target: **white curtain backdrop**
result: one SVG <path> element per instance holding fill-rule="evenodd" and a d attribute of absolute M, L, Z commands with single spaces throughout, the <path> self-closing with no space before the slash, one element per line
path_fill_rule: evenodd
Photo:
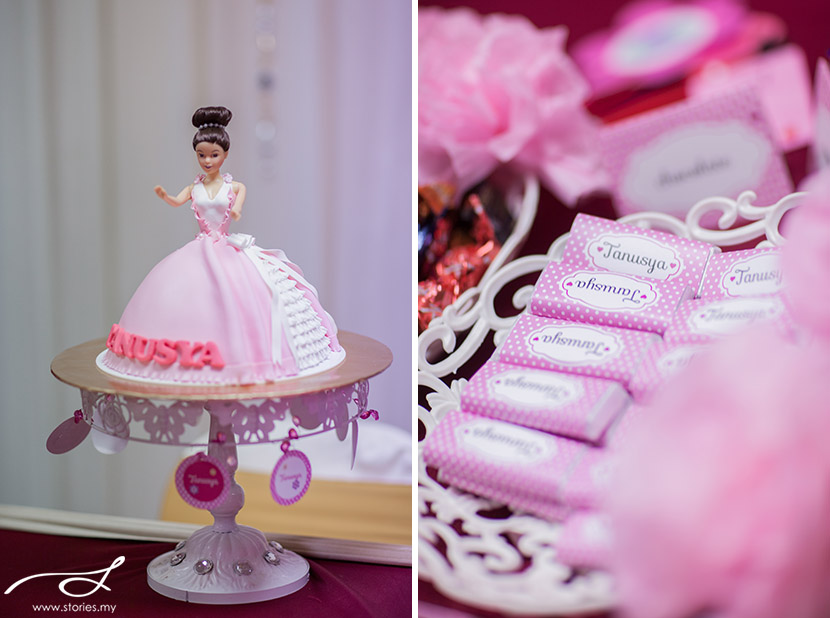
<path fill-rule="evenodd" d="M 189 209 L 171 209 L 152 193 L 156 183 L 176 193 L 199 172 L 192 150 L 190 116 L 200 105 L 225 105 L 233 111 L 230 156 L 224 167 L 249 188 L 242 220 L 232 229 L 254 234 L 260 247 L 281 248 L 301 266 L 340 328 L 374 337 L 393 349 L 393 368 L 371 382 L 370 403 L 385 422 L 411 431 L 412 395 L 411 30 L 411 3 L 405 0 L 141 0 L 0 0 L 0 397 L 0 502 L 145 517 L 156 517 L 160 496 L 182 452 L 168 447 L 134 444 L 115 456 L 100 455 L 88 441 L 65 456 L 48 454 L 44 442 L 53 428 L 81 405 L 79 393 L 50 376 L 50 360 L 65 348 L 106 335 L 141 280 L 155 263 L 193 237 L 196 227 Z"/>

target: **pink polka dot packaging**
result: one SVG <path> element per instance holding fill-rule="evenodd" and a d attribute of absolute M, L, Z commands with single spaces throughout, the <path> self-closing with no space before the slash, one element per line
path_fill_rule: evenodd
<path fill-rule="evenodd" d="M 618 417 L 603 437 L 603 447 L 610 452 L 616 452 L 630 442 L 632 433 L 632 428 L 642 423 L 649 413 L 646 405 L 635 400 L 628 407 L 624 413 Z"/>
<path fill-rule="evenodd" d="M 703 279 L 699 296 L 705 299 L 740 298 L 775 295 L 781 291 L 782 277 L 780 265 L 780 248 L 762 248 L 727 252 L 713 256 L 709 261 Z"/>
<path fill-rule="evenodd" d="M 517 320 L 497 353 L 500 362 L 531 368 L 551 370 L 612 380 L 627 385 L 648 346 L 660 341 L 660 336 L 648 332 L 573 322 L 523 313 Z"/>
<path fill-rule="evenodd" d="M 489 483 L 487 479 L 478 480 L 455 474 L 451 471 L 443 471 L 438 475 L 441 481 L 455 488 L 487 498 L 508 506 L 515 512 L 528 513 L 549 521 L 565 521 L 572 512 L 572 509 L 560 503 L 522 496 L 511 489 L 503 489 Z"/>
<path fill-rule="evenodd" d="M 660 281 L 615 272 L 574 268 L 571 264 L 551 261 L 542 273 L 535 287 L 530 305 L 530 312 L 536 315 L 592 324 L 613 326 L 662 334 L 672 320 L 675 310 L 682 300 L 692 297 L 694 291 L 680 282 Z"/>
<path fill-rule="evenodd" d="M 636 402 L 647 402 L 654 391 L 658 387 L 668 378 L 688 365 L 692 358 L 706 348 L 706 344 L 676 344 L 662 341 L 647 349 L 643 360 L 637 368 L 629 385 L 629 391 Z"/>
<path fill-rule="evenodd" d="M 614 467 L 616 460 L 610 452 L 599 448 L 586 446 L 582 451 L 581 455 L 572 467 L 561 477 L 559 492 L 554 496 L 557 501 L 573 509 L 580 510 L 600 508 L 601 504 L 601 498 L 608 487 L 613 476 Z"/>
<path fill-rule="evenodd" d="M 461 411 L 452 411 L 434 428 L 425 441 L 423 455 L 426 464 L 439 470 L 439 479 L 452 485 L 504 503 L 514 508 L 531 512 L 548 519 L 560 520 L 573 509 L 596 506 L 602 485 L 608 478 L 608 464 L 605 453 L 584 443 Z"/>
<path fill-rule="evenodd" d="M 464 389 L 461 399 L 463 411 L 507 421 L 553 433 L 593 442 L 597 442 L 610 424 L 626 407 L 630 399 L 624 388 L 614 381 L 510 365 L 491 360 L 481 367 Z"/>
<path fill-rule="evenodd" d="M 611 522 L 606 514 L 593 512 L 580 512 L 572 515 L 564 523 L 560 529 L 556 547 L 558 561 L 574 568 L 584 568 L 607 569 L 610 562 L 610 554 L 612 547 Z"/>
<path fill-rule="evenodd" d="M 664 340 L 671 344 L 705 344 L 718 340 L 724 336 L 734 334 L 752 325 L 764 322 L 773 322 L 785 333 L 789 334 L 792 327 L 791 319 L 781 298 L 777 296 L 766 297 L 724 298 L 716 300 L 696 299 L 684 302 L 678 310 L 676 317 L 664 335 Z"/>
<path fill-rule="evenodd" d="M 565 249 L 562 262 L 577 268 L 591 270 L 606 270 L 664 282 L 670 282 L 679 287 L 688 286 L 695 295 L 710 258 L 720 252 L 719 248 L 704 242 L 685 238 L 675 235 L 580 213 L 574 220 Z"/>

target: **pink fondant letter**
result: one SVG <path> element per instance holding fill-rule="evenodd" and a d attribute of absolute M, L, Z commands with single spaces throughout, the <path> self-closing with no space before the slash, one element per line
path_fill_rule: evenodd
<path fill-rule="evenodd" d="M 217 344 L 209 340 L 205 345 L 200 360 L 201 366 L 208 365 L 215 369 L 222 369 L 225 365 L 225 363 L 218 348 Z"/>
<path fill-rule="evenodd" d="M 177 353 L 175 348 L 176 344 L 168 339 L 164 339 L 156 341 L 155 352 L 153 359 L 156 363 L 165 367 L 171 365 L 177 359 Z"/>

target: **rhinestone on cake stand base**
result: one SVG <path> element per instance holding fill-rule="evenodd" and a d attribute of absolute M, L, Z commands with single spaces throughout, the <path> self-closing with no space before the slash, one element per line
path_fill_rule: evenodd
<path fill-rule="evenodd" d="M 214 518 L 214 524 L 198 530 L 174 549 L 152 560 L 147 569 L 148 584 L 153 590 L 167 597 L 189 602 L 207 604 L 234 604 L 258 602 L 286 596 L 301 589 L 309 580 L 309 563 L 294 552 L 286 550 L 276 541 L 268 541 L 262 532 L 254 528 L 237 524 L 235 520 L 244 503 L 244 490 L 232 477 L 231 486 L 225 499 L 220 505 L 210 511 Z M 232 427 L 221 422 L 211 413 L 209 455 L 226 463 L 231 474 L 235 473 L 237 465 L 237 449 Z"/>
<path fill-rule="evenodd" d="M 173 550 L 159 556 L 150 562 L 147 569 L 148 583 L 151 588 L 164 596 L 184 601 L 205 604 L 234 604 L 258 602 L 286 596 L 301 589 L 309 580 L 309 564 L 305 559 L 293 552 L 284 549 L 273 541 L 269 543 L 263 533 L 253 527 L 238 525 L 234 531 L 221 532 L 210 526 L 198 530 L 186 541 L 180 544 Z"/>

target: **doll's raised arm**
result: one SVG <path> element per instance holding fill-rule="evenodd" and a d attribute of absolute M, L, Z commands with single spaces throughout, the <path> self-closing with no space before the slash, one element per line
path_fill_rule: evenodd
<path fill-rule="evenodd" d="M 174 197 L 167 193 L 167 191 L 162 187 L 158 185 L 154 187 L 155 193 L 168 204 L 174 207 L 180 206 L 187 202 L 190 198 L 193 187 L 192 183 L 179 192 L 179 194 Z"/>
<path fill-rule="evenodd" d="M 234 181 L 232 184 L 232 189 L 236 194 L 234 205 L 230 213 L 231 218 L 235 221 L 238 221 L 241 217 L 241 212 L 246 196 L 246 188 L 244 184 Z"/>

